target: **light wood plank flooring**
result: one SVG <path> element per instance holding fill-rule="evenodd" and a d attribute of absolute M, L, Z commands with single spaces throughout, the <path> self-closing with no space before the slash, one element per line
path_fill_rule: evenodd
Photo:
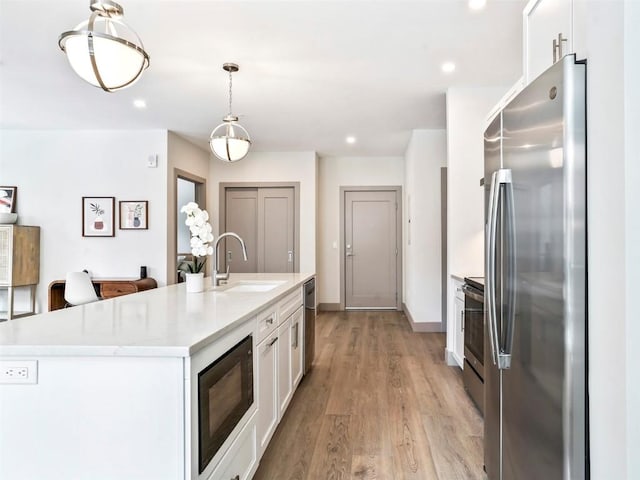
<path fill-rule="evenodd" d="M 482 418 L 463 389 L 461 371 L 444 363 L 444 334 L 414 334 L 402 312 L 323 312 L 317 317 L 316 358 L 314 368 L 302 381 L 262 460 L 254 480 L 361 480 L 365 479 L 422 480 L 484 479 L 482 438 L 483 428 Z"/>

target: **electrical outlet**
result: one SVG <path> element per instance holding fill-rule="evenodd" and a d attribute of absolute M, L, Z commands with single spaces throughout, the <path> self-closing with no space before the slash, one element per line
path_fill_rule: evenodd
<path fill-rule="evenodd" d="M 150 155 L 147 160 L 147 167 L 150 168 L 157 168 L 158 164 L 158 155 L 156 154 L 152 155 Z"/>
<path fill-rule="evenodd" d="M 0 384 L 37 384 L 37 361 L 17 361 L 5 360 L 0 362 Z"/>

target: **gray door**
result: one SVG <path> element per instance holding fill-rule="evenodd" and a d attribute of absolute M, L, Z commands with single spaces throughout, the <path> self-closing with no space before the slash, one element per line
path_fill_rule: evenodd
<path fill-rule="evenodd" d="M 397 195 L 396 191 L 345 191 L 344 229 L 345 273 L 345 309 L 367 308 L 380 309 L 397 309 L 398 274 L 398 264 Z"/>
<path fill-rule="evenodd" d="M 239 242 L 234 239 L 225 239 L 224 258 L 220 259 L 224 269 L 228 262 L 231 273 L 245 273 L 258 272 L 281 273 L 294 272 L 295 262 L 294 248 L 295 232 L 295 196 L 293 187 L 279 187 L 275 188 L 227 188 L 225 194 L 225 223 L 224 230 L 237 233 L 246 242 L 248 261 L 244 262 Z"/>
<path fill-rule="evenodd" d="M 258 217 L 258 189 L 226 189 L 225 217 L 226 221 L 226 231 L 236 232 L 244 240 L 247 250 L 248 262 L 244 262 L 240 244 L 236 239 L 225 239 L 224 258 L 220 260 L 225 269 L 227 262 L 232 273 L 249 273 L 258 272 L 258 235 L 257 231 Z"/>
<path fill-rule="evenodd" d="M 258 272 L 287 273 L 294 272 L 294 193 L 293 188 L 259 188 L 258 196 Z"/>

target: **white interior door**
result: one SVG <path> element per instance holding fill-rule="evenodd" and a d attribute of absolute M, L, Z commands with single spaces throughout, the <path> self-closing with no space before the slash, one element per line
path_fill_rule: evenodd
<path fill-rule="evenodd" d="M 398 257 L 397 191 L 345 191 L 344 213 L 345 295 L 345 309 L 396 309 L 398 288 Z"/>

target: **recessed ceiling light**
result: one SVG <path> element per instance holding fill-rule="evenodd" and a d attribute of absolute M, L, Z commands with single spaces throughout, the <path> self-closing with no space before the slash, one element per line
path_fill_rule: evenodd
<path fill-rule="evenodd" d="M 456 67 L 454 63 L 452 62 L 446 62 L 442 64 L 442 71 L 446 73 L 451 73 L 455 71 Z"/>
<path fill-rule="evenodd" d="M 486 0 L 469 0 L 468 4 L 470 9 L 474 10 L 478 10 L 483 9 L 486 5 Z"/>
<path fill-rule="evenodd" d="M 134 108 L 135 107 L 139 109 L 143 109 L 146 108 L 147 105 L 145 100 L 141 99 L 137 99 L 133 101 Z"/>
<path fill-rule="evenodd" d="M 353 136 L 347 136 L 345 140 L 347 144 L 355 144 L 356 142 L 356 138 Z"/>

